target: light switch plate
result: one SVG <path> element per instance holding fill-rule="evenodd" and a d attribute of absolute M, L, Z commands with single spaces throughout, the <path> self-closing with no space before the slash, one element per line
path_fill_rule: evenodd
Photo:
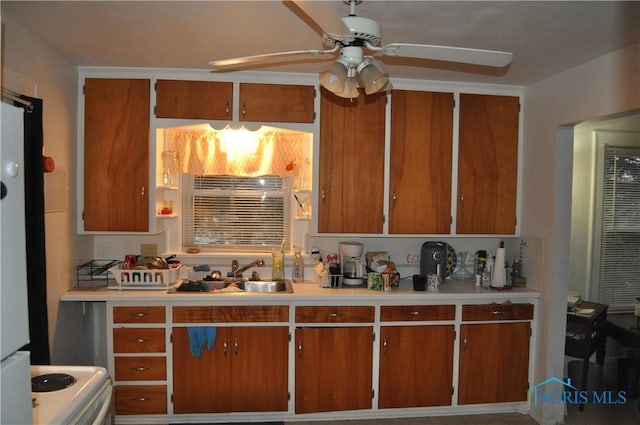
<path fill-rule="evenodd" d="M 143 256 L 152 256 L 154 257 L 158 255 L 158 245 L 156 244 L 141 244 L 140 247 L 140 254 Z"/>

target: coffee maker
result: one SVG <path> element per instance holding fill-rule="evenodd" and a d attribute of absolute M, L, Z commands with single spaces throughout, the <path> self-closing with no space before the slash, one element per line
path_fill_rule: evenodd
<path fill-rule="evenodd" d="M 439 275 L 443 282 L 445 278 L 447 259 L 446 248 L 446 244 L 443 242 L 429 241 L 422 245 L 420 257 L 420 274 L 425 275 Z"/>
<path fill-rule="evenodd" d="M 364 270 L 364 262 L 362 258 L 363 250 L 363 244 L 358 242 L 339 242 L 339 249 L 341 272 L 343 277 L 342 281 L 343 285 L 349 285 L 354 286 L 363 284 L 365 275 Z"/>

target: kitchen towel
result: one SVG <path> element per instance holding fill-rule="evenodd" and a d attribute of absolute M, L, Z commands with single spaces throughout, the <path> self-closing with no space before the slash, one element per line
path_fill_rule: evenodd
<path fill-rule="evenodd" d="M 505 249 L 506 248 L 502 247 L 497 248 L 494 265 L 494 270 L 492 275 L 491 286 L 495 288 L 503 288 L 506 282 L 505 261 Z"/>
<path fill-rule="evenodd" d="M 189 342 L 191 354 L 198 359 L 206 347 L 209 351 L 213 348 L 216 336 L 216 327 L 209 326 L 205 327 L 189 327 L 188 332 Z"/>

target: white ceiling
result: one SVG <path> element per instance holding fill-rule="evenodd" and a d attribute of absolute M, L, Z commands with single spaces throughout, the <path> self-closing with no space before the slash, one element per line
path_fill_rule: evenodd
<path fill-rule="evenodd" d="M 73 63 L 82 66 L 149 67 L 207 69 L 209 60 L 274 52 L 322 48 L 319 28 L 288 1 L 70 1 L 1 1 L 2 19 L 9 17 L 48 42 Z M 509 51 L 513 53 L 513 62 L 505 70 L 422 60 L 384 57 L 380 60 L 392 77 L 527 85 L 632 44 L 640 43 L 640 1 L 569 2 L 399 1 L 366 0 L 356 8 L 357 15 L 375 19 L 382 24 L 382 44 L 393 42 L 432 44 Z M 259 68 L 266 71 L 318 72 L 327 68 L 332 61 L 325 59 L 314 62 L 297 63 Z M 341 16 L 348 15 L 348 6 L 341 1 L 331 1 L 332 6 Z M 12 39 L 4 37 L 4 43 L 10 44 Z"/>

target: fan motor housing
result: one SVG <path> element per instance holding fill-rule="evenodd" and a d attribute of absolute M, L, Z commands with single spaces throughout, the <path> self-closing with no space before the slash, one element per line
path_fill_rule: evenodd
<path fill-rule="evenodd" d="M 381 36 L 381 28 L 379 23 L 369 18 L 354 16 L 342 17 L 344 23 L 349 29 L 351 34 L 345 35 L 341 35 L 325 34 L 323 40 L 324 44 L 330 47 L 334 47 L 338 43 L 345 45 L 353 45 L 351 44 L 361 45 L 365 41 L 373 46 L 377 46 L 380 44 Z"/>

